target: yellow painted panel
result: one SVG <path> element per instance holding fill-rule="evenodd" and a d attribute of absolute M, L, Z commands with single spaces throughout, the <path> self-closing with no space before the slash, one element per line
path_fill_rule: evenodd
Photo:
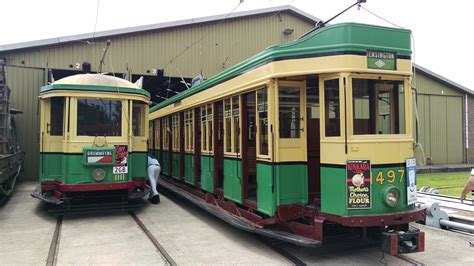
<path fill-rule="evenodd" d="M 275 78 L 309 74 L 326 73 L 334 73 L 346 71 L 355 72 L 367 72 L 366 66 L 367 64 L 365 56 L 351 55 L 337 55 L 339 56 L 319 57 L 315 58 L 299 59 L 272 62 L 245 73 L 235 78 L 220 84 L 182 100 L 180 106 L 169 105 L 151 114 L 150 118 L 155 119 L 171 113 L 183 110 L 228 97 L 232 95 L 240 94 L 263 85 L 270 79 Z M 370 72 L 385 74 L 393 74 L 411 76 L 410 69 L 405 67 L 411 64 L 410 60 L 402 60 L 398 59 L 398 64 L 400 71 L 389 71 L 375 70 Z"/>
<path fill-rule="evenodd" d="M 413 157 L 413 142 L 409 139 L 396 141 L 392 140 L 380 141 L 382 140 L 373 140 L 365 142 L 358 142 L 354 141 L 348 142 L 348 153 L 345 155 L 345 145 L 344 141 L 334 142 L 330 142 L 322 141 L 321 146 L 321 163 L 332 164 L 345 164 L 347 160 L 371 160 L 371 164 L 383 164 L 404 162 L 408 158 Z"/>

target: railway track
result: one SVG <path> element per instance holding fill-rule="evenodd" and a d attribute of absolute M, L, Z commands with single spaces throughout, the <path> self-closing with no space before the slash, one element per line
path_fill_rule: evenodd
<path fill-rule="evenodd" d="M 418 266 L 422 266 L 426 265 L 414 259 L 408 257 L 402 254 L 400 254 L 396 256 L 395 257 L 404 261 L 411 264 L 411 265 Z"/>
<path fill-rule="evenodd" d="M 131 216 L 143 232 L 147 237 L 153 244 L 157 249 L 158 253 L 159 252 L 169 265 L 174 266 L 178 265 L 163 247 L 159 242 L 148 229 L 139 218 L 133 211 L 129 211 L 130 216 Z"/>
<path fill-rule="evenodd" d="M 285 258 L 290 262 L 297 266 L 304 266 L 308 265 L 306 263 L 283 248 L 283 245 L 287 245 L 288 244 L 278 240 L 277 240 L 264 237 L 259 237 L 259 239 L 273 250 Z"/>
<path fill-rule="evenodd" d="M 157 251 L 164 261 L 168 264 L 172 266 L 176 266 L 177 264 L 167 251 L 163 247 L 157 239 L 140 219 L 133 210 L 127 212 L 145 235 L 150 242 L 154 245 Z M 60 251 L 60 244 L 61 236 L 63 221 L 63 215 L 58 215 L 56 224 L 50 246 L 46 263 L 47 266 L 56 266 L 57 262 L 58 255 Z"/>

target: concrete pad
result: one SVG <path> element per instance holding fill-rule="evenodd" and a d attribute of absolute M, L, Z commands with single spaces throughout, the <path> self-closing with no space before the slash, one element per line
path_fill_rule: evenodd
<path fill-rule="evenodd" d="M 335 247 L 324 247 L 312 249 L 304 248 L 299 248 L 293 245 L 285 245 L 284 250 L 285 250 L 309 265 L 385 265 L 413 265 L 389 255 L 376 248 L 370 248 L 342 247 L 343 246 Z"/>
<path fill-rule="evenodd" d="M 291 264 L 288 260 L 277 253 L 263 243 L 255 236 L 235 228 L 230 225 L 223 222 L 217 218 L 204 212 L 188 202 L 173 197 L 172 201 L 161 194 L 161 203 L 158 205 L 150 205 L 136 213 L 139 217 L 175 261 L 178 265 L 189 264 L 272 264 L 272 265 Z"/>
<path fill-rule="evenodd" d="M 65 264 L 114 264 L 159 265 L 166 265 L 165 261 L 150 241 L 127 212 L 122 213 L 86 215 L 80 216 L 66 216 L 63 221 L 60 240 L 58 257 L 57 261 L 58 265 Z"/>
<path fill-rule="evenodd" d="M 425 232 L 425 252 L 419 253 L 408 254 L 405 256 L 414 259 L 426 265 L 447 265 L 455 263 L 461 265 L 474 265 L 474 247 L 469 246 L 469 241 L 474 241 L 474 235 L 471 236 L 425 226 L 420 224 L 412 224 L 416 227 Z"/>
<path fill-rule="evenodd" d="M 36 184 L 31 182 L 19 184 L 16 188 L 10 200 L 2 207 L 0 207 L 0 264 L 4 265 L 11 264 L 45 264 L 47 257 L 56 222 L 56 218 L 45 213 L 41 203 L 36 199 L 32 198 L 30 194 Z"/>

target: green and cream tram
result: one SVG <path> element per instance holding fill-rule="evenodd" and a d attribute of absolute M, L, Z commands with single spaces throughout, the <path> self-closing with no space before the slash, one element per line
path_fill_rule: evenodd
<path fill-rule="evenodd" d="M 149 93 L 126 80 L 101 74 L 80 74 L 61 79 L 41 88 L 39 97 L 40 111 L 40 154 L 39 185 L 32 195 L 48 203 L 59 204 L 72 199 L 86 198 L 90 196 L 105 198 L 110 195 L 119 196 L 125 199 L 142 197 L 149 189 L 146 184 L 148 125 L 147 121 L 148 117 Z"/>
<path fill-rule="evenodd" d="M 392 240 L 391 252 L 423 251 L 424 247 L 423 233 L 409 231 L 409 223 L 424 219 L 424 210 L 415 206 L 413 133 L 411 77 L 412 73 L 410 30 L 343 22 L 316 30 L 291 43 L 273 46 L 235 66 L 151 108 L 150 119 L 151 148 L 162 163 L 164 178 L 160 179 L 159 184 L 178 193 L 223 219 L 243 229 L 303 245 L 321 245 L 335 235 L 351 233 L 361 236 L 375 231 Z M 411 236 L 409 245 L 402 241 L 406 235 Z M 393 230 L 407 233 L 401 236 L 389 232 Z"/>

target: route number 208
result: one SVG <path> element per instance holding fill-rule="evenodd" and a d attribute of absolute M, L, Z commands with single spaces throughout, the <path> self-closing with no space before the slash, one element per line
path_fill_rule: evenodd
<path fill-rule="evenodd" d="M 385 175 L 383 171 L 378 171 L 375 179 L 376 182 L 382 184 L 386 181 L 389 183 L 394 183 L 397 179 L 397 175 L 398 173 L 400 183 L 404 182 L 405 169 L 400 169 L 396 170 L 388 170 Z"/>

